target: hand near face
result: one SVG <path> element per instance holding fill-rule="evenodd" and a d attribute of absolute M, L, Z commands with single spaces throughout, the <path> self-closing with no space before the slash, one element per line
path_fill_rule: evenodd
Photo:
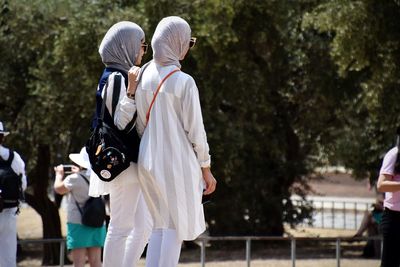
<path fill-rule="evenodd" d="M 127 94 L 134 95 L 136 91 L 138 82 L 137 80 L 139 75 L 140 69 L 139 67 L 133 66 L 128 72 L 128 83 Z"/>

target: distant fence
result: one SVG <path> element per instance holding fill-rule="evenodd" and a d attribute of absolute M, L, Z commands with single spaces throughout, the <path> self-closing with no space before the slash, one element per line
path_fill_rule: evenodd
<path fill-rule="evenodd" d="M 291 241 L 291 259 L 292 267 L 296 267 L 296 246 L 299 241 L 314 241 L 335 242 L 336 244 L 335 255 L 336 253 L 336 267 L 340 267 L 341 261 L 341 242 L 350 241 L 380 240 L 382 243 L 382 238 L 380 236 L 370 237 L 362 237 L 358 238 L 346 237 L 277 237 L 255 236 L 243 236 L 239 237 L 235 236 L 225 236 L 221 237 L 203 237 L 198 239 L 201 243 L 201 254 L 200 258 L 201 266 L 204 267 L 206 266 L 206 243 L 210 241 L 242 241 L 246 242 L 245 255 L 246 266 L 249 267 L 251 266 L 251 241 Z"/>
<path fill-rule="evenodd" d="M 42 244 L 55 243 L 59 243 L 60 245 L 60 261 L 59 266 L 64 266 L 64 262 L 65 248 L 66 240 L 62 238 L 56 238 L 52 239 L 18 239 L 17 242 L 22 245 L 25 244 Z"/>
<path fill-rule="evenodd" d="M 319 228 L 344 229 L 357 229 L 364 215 L 365 211 L 369 210 L 371 206 L 376 201 L 372 198 L 354 198 L 307 196 L 306 200 L 312 203 L 314 210 L 311 222 L 307 223 L 308 226 Z M 296 205 L 301 205 L 304 200 L 298 196 L 292 196 L 291 201 Z"/>
<path fill-rule="evenodd" d="M 207 236 L 196 239 L 201 242 L 200 257 L 200 262 L 202 267 L 206 267 L 206 243 L 213 241 L 243 241 L 246 243 L 245 254 L 246 267 L 251 267 L 251 245 L 252 241 L 291 241 L 290 251 L 292 267 L 296 267 L 296 247 L 298 242 L 303 241 L 312 241 L 335 242 L 336 246 L 335 252 L 336 256 L 336 267 L 340 267 L 341 259 L 341 242 L 375 240 L 382 240 L 381 236 L 371 237 L 361 237 L 357 238 L 345 237 L 279 237 L 257 236 L 225 236 L 215 237 Z M 38 243 L 36 244 L 55 243 L 60 243 L 60 262 L 59 266 L 64 267 L 65 239 L 26 239 L 24 240 L 18 240 L 18 244 Z"/>

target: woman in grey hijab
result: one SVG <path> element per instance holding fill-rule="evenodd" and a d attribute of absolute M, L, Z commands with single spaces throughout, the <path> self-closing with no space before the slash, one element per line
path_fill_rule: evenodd
<path fill-rule="evenodd" d="M 144 70 L 136 92 L 137 110 L 138 114 L 137 125 L 138 132 L 142 136 L 138 162 L 140 182 L 146 202 L 154 222 L 153 234 L 150 240 L 146 256 L 146 267 L 173 267 L 178 264 L 182 240 L 195 240 L 205 229 L 205 222 L 203 208 L 201 201 L 203 193 L 210 194 L 215 190 L 216 182 L 210 170 L 211 159 L 202 117 L 198 91 L 194 79 L 189 75 L 181 71 L 179 61 L 183 60 L 189 49 L 194 44 L 195 39 L 191 37 L 191 30 L 189 24 L 180 17 L 166 17 L 159 22 L 152 39 L 153 56 L 154 60 Z"/>
<path fill-rule="evenodd" d="M 112 26 L 105 35 L 99 47 L 99 52 L 105 68 L 99 82 L 96 97 L 96 116 L 92 126 L 96 127 L 97 120 L 101 115 L 101 110 L 106 85 L 107 87 L 106 109 L 103 120 L 106 124 L 118 130 L 126 130 L 123 140 L 131 149 L 129 158 L 136 162 L 139 138 L 133 123 L 135 119 L 136 107 L 134 96 L 136 85 L 135 79 L 128 81 L 128 72 L 133 76 L 137 75 L 142 58 L 147 49 L 144 31 L 134 22 L 123 21 Z M 128 266 L 135 266 L 142 253 L 151 233 L 152 225 L 151 217 L 143 200 L 138 178 L 137 163 L 131 162 L 129 167 L 113 180 L 108 182 L 101 181 L 93 171 L 90 180 L 89 196 L 110 195 L 110 221 L 104 248 L 103 267 Z M 120 84 L 120 91 L 115 109 L 111 108 L 114 90 L 114 84 Z"/>

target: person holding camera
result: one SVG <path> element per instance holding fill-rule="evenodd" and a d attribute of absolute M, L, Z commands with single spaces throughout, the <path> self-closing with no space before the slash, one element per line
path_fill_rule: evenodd
<path fill-rule="evenodd" d="M 3 146 L 4 139 L 10 132 L 5 130 L 3 123 L 0 120 L 0 266 L 16 267 L 17 241 L 17 225 L 16 218 L 18 211 L 19 200 L 23 197 L 23 192 L 27 186 L 27 179 L 25 173 L 25 164 L 18 153 Z"/>
<path fill-rule="evenodd" d="M 100 44 L 99 51 L 102 61 L 105 66 L 99 82 L 96 94 L 96 114 L 91 128 L 96 129 L 98 118 L 103 118 L 103 122 L 117 131 L 123 131 L 123 141 L 129 149 L 128 153 L 131 160 L 129 167 L 111 181 L 102 181 L 93 171 L 92 174 L 89 195 L 94 197 L 109 194 L 110 208 L 110 219 L 104 248 L 103 261 L 103 267 L 131 267 L 136 265 L 142 254 L 150 236 L 152 227 L 152 220 L 142 196 L 142 192 L 138 180 L 138 172 L 136 163 L 139 139 L 135 128 L 136 118 L 136 105 L 135 100 L 136 80 L 143 55 L 146 53 L 148 47 L 145 41 L 145 34 L 139 25 L 128 21 L 122 21 L 115 24 L 108 30 Z M 128 80 L 128 73 L 135 75 L 134 79 Z M 105 108 L 103 115 L 101 111 L 105 98 Z M 114 107 L 112 102 L 117 103 Z"/>
<path fill-rule="evenodd" d="M 89 189 L 90 171 L 90 163 L 85 148 L 82 148 L 80 153 L 69 154 L 69 158 L 78 166 L 72 166 L 72 174 L 64 177 L 66 170 L 63 165 L 59 165 L 54 168 L 55 174 L 54 190 L 61 195 L 67 194 L 67 247 L 71 252 L 74 267 L 84 267 L 86 262 L 86 256 L 91 267 L 101 267 L 101 249 L 104 244 L 106 232 L 105 225 L 98 227 L 90 227 L 82 224 L 82 219 L 81 208 L 89 198 L 88 193 Z"/>

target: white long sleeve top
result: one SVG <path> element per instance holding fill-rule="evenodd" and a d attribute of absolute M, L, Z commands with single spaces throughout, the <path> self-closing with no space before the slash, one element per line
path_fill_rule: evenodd
<path fill-rule="evenodd" d="M 163 78 L 177 67 L 173 66 L 160 66 L 152 61 L 145 70 L 136 92 L 136 100 L 138 116 L 137 121 L 137 129 L 141 139 L 138 163 L 139 173 L 139 179 L 147 205 L 153 217 L 155 228 L 171 228 L 176 230 L 181 240 L 193 240 L 205 230 L 205 222 L 203 208 L 201 202 L 204 183 L 200 167 L 206 167 L 210 165 L 209 148 L 203 122 L 198 90 L 194 80 L 191 76 L 181 71 L 176 72 L 165 81 L 158 94 L 151 111 L 149 121 L 146 127 L 146 114 L 158 85 Z"/>

